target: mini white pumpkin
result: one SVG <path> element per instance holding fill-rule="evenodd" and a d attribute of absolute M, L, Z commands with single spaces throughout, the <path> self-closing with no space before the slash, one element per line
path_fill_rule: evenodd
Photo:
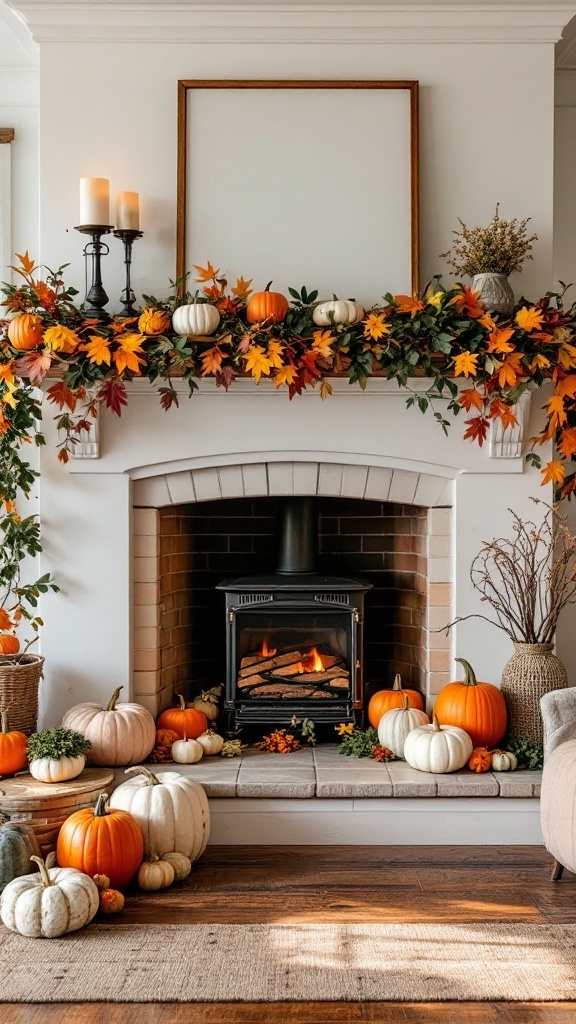
<path fill-rule="evenodd" d="M 161 859 L 162 860 L 170 864 L 174 871 L 174 880 L 179 881 L 185 879 L 191 873 L 192 867 L 191 861 L 185 856 L 177 852 L 165 853 Z"/>
<path fill-rule="evenodd" d="M 353 324 L 363 319 L 365 315 L 365 311 L 363 307 L 354 300 L 342 300 L 335 299 L 323 302 L 315 306 L 312 315 L 314 323 L 319 326 L 327 326 L 340 323 L 349 324 Z"/>
<path fill-rule="evenodd" d="M 175 876 L 175 872 L 173 866 L 167 861 L 155 855 L 151 855 L 149 859 L 144 860 L 138 872 L 137 881 L 140 888 L 147 891 L 156 891 L 160 889 L 168 887 L 174 882 Z"/>
<path fill-rule="evenodd" d="M 381 717 L 378 727 L 378 737 L 381 745 L 391 750 L 395 756 L 400 758 L 404 757 L 404 747 L 407 737 L 412 730 L 422 725 L 429 724 L 429 718 L 426 713 L 418 709 L 410 707 L 408 697 L 404 696 L 404 705 L 400 708 L 390 709 Z"/>
<path fill-rule="evenodd" d="M 42 758 L 32 760 L 29 765 L 30 774 L 37 780 L 44 783 L 60 783 L 76 777 L 82 772 L 85 766 L 86 760 L 84 754 L 74 757 L 64 756 L 58 759 Z"/>
<path fill-rule="evenodd" d="M 188 336 L 208 336 L 213 334 L 217 329 L 220 323 L 220 313 L 213 304 L 201 302 L 195 302 L 178 307 L 174 312 L 172 318 L 172 326 L 177 335 Z"/>
<path fill-rule="evenodd" d="M 404 744 L 404 758 L 410 766 L 421 771 L 441 774 L 459 770 L 466 764 L 473 750 L 472 740 L 464 730 L 456 726 L 440 725 L 435 715 L 432 724 L 418 726 L 409 733 Z"/>
<path fill-rule="evenodd" d="M 176 740 L 171 747 L 171 754 L 172 758 L 176 763 L 183 764 L 191 764 L 195 763 L 201 759 L 204 753 L 203 747 L 198 740 L 192 739 L 188 739 L 184 734 L 184 738 Z"/>
<path fill-rule="evenodd" d="M 512 771 L 517 769 L 518 762 L 516 755 L 509 751 L 495 750 L 492 754 L 492 769 L 496 771 Z"/>
<path fill-rule="evenodd" d="M 142 828 L 146 848 L 153 850 L 161 857 L 166 853 L 175 851 L 183 854 L 193 862 L 202 854 L 208 842 L 210 826 L 210 815 L 208 801 L 203 787 L 188 777 L 174 771 L 162 772 L 154 775 L 145 765 L 127 769 L 127 773 L 138 773 L 137 777 L 125 781 L 111 795 L 109 806 L 126 810 L 134 816 Z"/>
<path fill-rule="evenodd" d="M 197 710 L 202 712 L 209 721 L 215 721 L 218 717 L 219 710 L 218 708 L 220 695 L 222 690 L 222 686 L 213 687 L 206 691 L 202 691 L 201 694 L 193 699 L 192 706 Z"/>
<path fill-rule="evenodd" d="M 211 756 L 219 754 L 222 750 L 224 745 L 224 738 L 218 734 L 214 730 L 209 729 L 199 736 L 196 742 L 201 745 L 205 754 Z"/>
<path fill-rule="evenodd" d="M 6 927 L 27 937 L 42 937 L 53 938 L 82 928 L 93 919 L 99 907 L 99 891 L 94 881 L 85 874 L 72 868 L 47 868 L 42 858 L 34 856 L 30 859 L 37 863 L 40 871 L 14 879 L 5 888 L 0 899 L 0 917 Z"/>

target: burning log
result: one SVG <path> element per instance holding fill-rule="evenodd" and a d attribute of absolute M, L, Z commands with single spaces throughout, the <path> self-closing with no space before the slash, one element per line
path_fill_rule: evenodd
<path fill-rule="evenodd" d="M 261 655 L 249 656 L 242 658 L 240 669 L 240 678 L 246 677 L 254 674 L 254 672 L 262 672 L 267 671 L 284 666 L 288 666 L 301 662 L 303 657 L 302 652 L 295 651 L 271 657 L 270 656 L 263 658 Z"/>

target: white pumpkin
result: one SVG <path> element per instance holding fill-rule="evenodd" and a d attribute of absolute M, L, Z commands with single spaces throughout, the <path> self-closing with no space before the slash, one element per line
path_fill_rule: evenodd
<path fill-rule="evenodd" d="M 222 750 L 224 745 L 224 738 L 218 734 L 214 730 L 210 729 L 201 734 L 197 739 L 197 743 L 201 745 L 205 754 L 211 756 L 219 754 Z"/>
<path fill-rule="evenodd" d="M 496 771 L 501 771 L 516 770 L 518 764 L 516 756 L 511 751 L 495 750 L 492 754 L 492 769 Z"/>
<path fill-rule="evenodd" d="M 39 866 L 40 872 L 19 877 L 10 882 L 4 890 L 0 899 L 0 917 L 6 927 L 27 937 L 44 937 L 53 938 L 82 928 L 93 919 L 99 907 L 99 893 L 94 881 L 82 872 L 69 868 L 48 868 L 40 857 L 31 857 Z"/>
<path fill-rule="evenodd" d="M 185 856 L 176 852 L 164 854 L 161 860 L 170 864 L 174 871 L 174 880 L 179 881 L 185 879 L 191 873 L 192 867 L 191 861 Z"/>
<path fill-rule="evenodd" d="M 360 304 L 353 300 L 342 300 L 334 299 L 328 301 L 322 302 L 315 306 L 312 314 L 312 318 L 315 324 L 319 326 L 327 326 L 340 323 L 349 324 L 353 324 L 363 319 L 365 315 L 365 310 Z"/>
<path fill-rule="evenodd" d="M 138 872 L 137 881 L 140 888 L 149 891 L 154 891 L 168 887 L 174 882 L 175 876 L 175 872 L 173 866 L 167 861 L 154 855 L 149 859 L 145 860 L 142 864 Z"/>
<path fill-rule="evenodd" d="M 117 703 L 122 687 L 118 687 L 114 692 L 107 706 L 99 703 L 84 703 L 73 706 L 64 716 L 62 725 L 80 732 L 92 744 L 87 756 L 89 764 L 100 766 L 123 766 L 136 764 L 146 759 L 153 749 L 156 739 L 156 728 L 154 719 L 148 710 L 139 704 L 126 702 Z"/>
<path fill-rule="evenodd" d="M 209 721 L 214 721 L 218 718 L 219 708 L 219 698 L 222 690 L 222 686 L 217 686 L 206 691 L 202 691 L 200 695 L 194 698 L 191 706 L 203 713 Z"/>
<path fill-rule="evenodd" d="M 381 717 L 378 727 L 378 738 L 381 745 L 390 749 L 395 756 L 400 758 L 404 757 L 404 746 L 407 737 L 412 730 L 422 725 L 429 724 L 429 719 L 425 712 L 409 706 L 408 696 L 404 696 L 403 707 L 391 709 Z"/>
<path fill-rule="evenodd" d="M 440 725 L 436 716 L 432 724 L 418 726 L 409 733 L 404 744 L 404 758 L 410 766 L 421 771 L 441 774 L 459 770 L 466 764 L 473 750 L 472 740 L 464 730 L 456 726 Z"/>
<path fill-rule="evenodd" d="M 183 764 L 192 764 L 197 762 L 203 757 L 204 751 L 203 747 L 198 740 L 192 739 L 187 739 L 185 734 L 184 739 L 179 739 L 172 744 L 171 751 L 172 758 L 176 763 Z"/>
<path fill-rule="evenodd" d="M 64 756 L 57 759 L 43 758 L 31 760 L 29 766 L 30 774 L 37 780 L 44 783 L 59 783 L 77 777 L 85 767 L 86 759 L 83 754 L 75 757 Z"/>
<path fill-rule="evenodd" d="M 201 302 L 195 302 L 190 304 L 182 305 L 175 310 L 172 317 L 172 327 L 176 334 L 183 336 L 208 336 L 213 334 L 217 329 L 220 323 L 220 313 L 213 304 Z"/>
<path fill-rule="evenodd" d="M 113 792 L 109 802 L 110 807 L 126 810 L 134 816 L 142 828 L 146 848 L 155 851 L 161 858 L 165 853 L 174 852 L 182 853 L 193 862 L 202 854 L 208 842 L 210 825 L 210 816 L 208 802 L 204 789 L 196 782 L 176 772 L 161 772 L 156 776 L 143 765 L 136 768 L 127 769 L 127 773 L 138 773 L 136 777 L 125 781 Z"/>

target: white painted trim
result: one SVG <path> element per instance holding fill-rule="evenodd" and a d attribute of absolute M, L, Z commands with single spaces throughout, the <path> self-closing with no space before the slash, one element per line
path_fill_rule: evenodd
<path fill-rule="evenodd" d="M 211 845 L 266 845 L 272 836 L 278 845 L 442 845 L 542 845 L 539 799 L 483 798 L 388 799 L 317 799 L 312 800 L 270 799 L 211 799 Z"/>
<path fill-rule="evenodd" d="M 12 190 L 11 175 L 12 143 L 0 144 L 0 266 L 7 269 L 12 262 Z M 12 271 L 6 269 L 5 273 L 11 281 Z"/>
<path fill-rule="evenodd" d="M 30 66 L 24 68 L 28 73 L 35 66 L 39 65 L 39 49 L 38 45 L 34 40 L 25 19 L 17 9 L 17 4 L 2 3 L 0 6 L 0 21 L 5 25 L 8 32 L 16 38 L 23 51 L 25 56 L 29 58 Z M 14 70 L 20 70 L 17 66 Z M 11 74 L 13 69 L 10 67 Z"/>
<path fill-rule="evenodd" d="M 426 392 L 434 383 L 434 379 L 425 377 L 409 378 L 406 387 L 399 386 L 397 380 L 389 380 L 384 377 L 369 377 L 364 390 L 357 384 L 350 384 L 348 378 L 336 377 L 328 377 L 334 394 L 353 394 L 361 398 L 373 395 L 394 395 L 406 400 L 412 391 L 419 393 Z M 226 396 L 263 394 L 274 395 L 285 401 L 287 397 L 286 389 L 275 387 L 273 381 L 262 378 L 259 383 L 251 377 L 242 377 L 235 380 L 228 392 L 223 388 L 216 386 L 214 379 L 204 378 L 196 379 L 198 394 L 224 399 Z M 128 395 L 155 395 L 164 384 L 162 380 L 152 383 L 142 377 L 125 383 Z M 188 382 L 182 378 L 173 378 L 172 384 L 178 396 L 188 396 L 190 392 Z M 298 397 L 299 401 L 305 398 L 320 401 L 319 390 L 309 386 Z M 458 386 L 463 389 L 469 385 L 467 381 L 457 381 Z"/>
<path fill-rule="evenodd" d="M 228 42 L 279 43 L 364 44 L 432 42 L 462 43 L 556 43 L 575 10 L 571 0 L 509 0 L 486 2 L 475 0 L 408 0 L 393 2 L 322 1 L 293 3 L 264 0 L 260 2 L 173 0 L 159 4 L 153 0 L 99 0 L 54 0 L 10 0 L 10 6 L 22 13 L 36 42 L 132 42 L 223 43 Z"/>

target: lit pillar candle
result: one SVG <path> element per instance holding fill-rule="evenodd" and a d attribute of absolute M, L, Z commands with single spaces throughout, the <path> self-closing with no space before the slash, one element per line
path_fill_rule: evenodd
<path fill-rule="evenodd" d="M 109 225 L 109 179 L 85 177 L 80 179 L 80 216 L 79 221 L 80 225 Z"/>
<path fill-rule="evenodd" d="M 115 226 L 117 230 L 139 230 L 139 194 L 135 192 L 124 191 L 116 194 L 116 221 Z"/>

